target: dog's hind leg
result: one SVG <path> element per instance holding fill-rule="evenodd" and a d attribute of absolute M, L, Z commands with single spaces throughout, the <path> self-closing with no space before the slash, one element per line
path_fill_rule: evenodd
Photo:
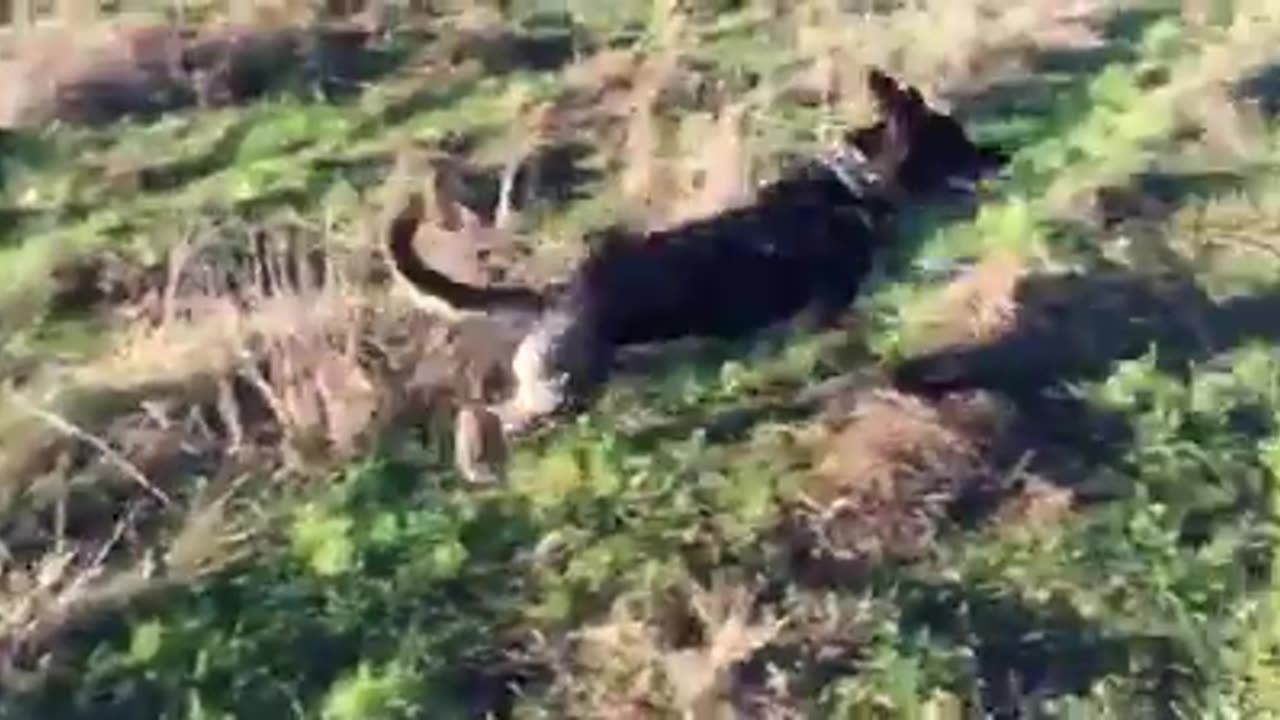
<path fill-rule="evenodd" d="M 463 403 L 458 409 L 455 425 L 454 447 L 456 469 L 471 484 L 490 484 L 504 481 L 508 455 L 507 441 L 498 415 L 480 403 Z"/>

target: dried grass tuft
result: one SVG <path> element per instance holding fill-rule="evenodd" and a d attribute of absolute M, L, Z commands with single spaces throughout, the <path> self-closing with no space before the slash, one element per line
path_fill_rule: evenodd
<path fill-rule="evenodd" d="M 979 344 L 993 341 L 1012 333 L 1020 320 L 1018 291 L 1026 272 L 1026 261 L 1019 255 L 1008 252 L 992 252 L 949 282 L 941 291 L 930 296 L 908 314 L 912 327 L 913 337 L 925 338 L 930 347 Z"/>
<path fill-rule="evenodd" d="M 675 162 L 673 181 L 677 194 L 662 221 L 676 223 L 709 216 L 718 211 L 747 202 L 752 194 L 752 161 L 748 127 L 749 101 L 725 104 L 715 116 L 691 116 L 681 123 L 679 144 L 684 160 Z"/>
<path fill-rule="evenodd" d="M 1006 474 L 990 462 L 991 451 L 1004 433 L 1009 411 L 994 397 L 980 393 L 953 396 L 936 404 L 891 391 L 875 391 L 861 398 L 843 425 L 824 444 L 805 494 L 818 515 L 814 523 L 823 551 L 841 559 L 872 563 L 884 558 L 913 559 L 926 554 L 941 524 L 946 521 L 951 508 L 961 500 L 991 493 L 1007 483 Z"/>
<path fill-rule="evenodd" d="M 662 213 L 659 209 L 672 200 L 668 166 L 663 160 L 666 148 L 660 101 L 665 90 L 673 85 L 679 73 L 687 19 L 674 3 L 667 3 L 656 10 L 655 22 L 658 30 L 651 53 L 640 63 L 630 91 L 627 106 L 628 121 L 624 131 L 620 162 L 621 169 L 620 186 L 623 198 L 641 210 L 641 217 L 651 218 Z"/>
<path fill-rule="evenodd" d="M 560 684 L 555 690 L 570 715 L 577 717 L 650 717 L 655 714 L 702 718 L 734 715 L 738 689 L 738 669 L 778 637 L 785 625 L 775 617 L 756 610 L 757 590 L 733 583 L 714 583 L 709 587 L 696 586 L 678 594 L 677 607 L 666 608 L 697 627 L 695 643 L 684 637 L 677 637 L 660 621 L 623 600 L 616 603 L 608 618 L 578 632 L 568 648 L 554 652 Z"/>

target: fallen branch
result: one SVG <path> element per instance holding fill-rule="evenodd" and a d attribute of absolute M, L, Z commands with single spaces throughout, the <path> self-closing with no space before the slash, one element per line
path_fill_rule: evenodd
<path fill-rule="evenodd" d="M 19 393 L 13 393 L 12 397 L 23 410 L 66 436 L 82 441 L 92 447 L 127 477 L 136 483 L 167 507 L 172 505 L 171 499 L 151 482 L 141 470 L 102 439 L 53 412 L 40 408 Z"/>

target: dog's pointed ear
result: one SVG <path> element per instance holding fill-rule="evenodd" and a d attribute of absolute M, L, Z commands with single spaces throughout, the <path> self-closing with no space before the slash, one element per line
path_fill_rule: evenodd
<path fill-rule="evenodd" d="M 869 69 L 867 79 L 867 85 L 879 113 L 886 118 L 892 118 L 900 114 L 903 107 L 911 104 L 912 100 L 909 90 L 905 93 L 901 84 L 881 68 L 876 65 Z"/>
<path fill-rule="evenodd" d="M 922 95 L 916 88 L 901 83 L 878 66 L 873 66 L 869 69 L 867 78 L 868 88 L 882 117 L 891 124 L 902 125 L 909 125 L 927 113 L 927 108 Z"/>
<path fill-rule="evenodd" d="M 891 105 L 900 91 L 897 82 L 882 69 L 877 66 L 871 66 L 867 76 L 868 88 L 878 105 L 885 106 Z"/>

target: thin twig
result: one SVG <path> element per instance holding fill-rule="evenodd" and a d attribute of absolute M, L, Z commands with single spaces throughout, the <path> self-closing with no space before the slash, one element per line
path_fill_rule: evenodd
<path fill-rule="evenodd" d="M 520 169 L 525 161 L 533 153 L 533 148 L 523 148 L 513 154 L 504 167 L 500 180 L 499 194 L 494 219 L 494 227 L 501 230 L 508 230 L 513 219 L 513 198 L 516 180 Z"/>
<path fill-rule="evenodd" d="M 245 434 L 243 426 L 240 421 L 240 406 L 235 396 L 231 378 L 221 378 L 217 384 L 217 410 L 226 429 L 228 444 L 227 452 L 233 453 L 239 450 L 244 442 Z"/>
<path fill-rule="evenodd" d="M 1275 258 L 1280 259 L 1280 249 L 1263 241 L 1250 236 L 1245 236 L 1241 235 L 1218 238 L 1205 238 L 1207 244 L 1230 248 L 1233 246 L 1242 246 L 1268 254 Z"/>
<path fill-rule="evenodd" d="M 88 567 L 90 573 L 99 569 L 105 564 L 107 558 L 111 552 L 118 544 L 136 517 L 140 509 L 139 505 L 133 504 L 114 526 L 112 534 L 102 546 L 98 549 Z"/>

